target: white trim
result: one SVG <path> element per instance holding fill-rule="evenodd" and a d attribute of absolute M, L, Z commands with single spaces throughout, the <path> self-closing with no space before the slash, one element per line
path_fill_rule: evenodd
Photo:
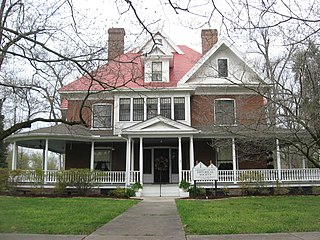
<path fill-rule="evenodd" d="M 280 150 L 279 139 L 276 139 L 276 154 L 277 164 L 278 176 L 278 180 L 281 181 L 281 161 Z"/>
<path fill-rule="evenodd" d="M 12 162 L 11 164 L 12 170 L 16 170 L 17 164 L 17 154 L 18 146 L 16 142 L 16 141 L 13 142 L 12 153 Z"/>
<path fill-rule="evenodd" d="M 179 183 L 181 182 L 182 178 L 182 144 L 181 139 L 183 138 L 179 137 L 178 138 L 178 163 Z"/>
<path fill-rule="evenodd" d="M 235 138 L 232 138 L 232 154 L 233 170 L 233 175 L 234 179 L 238 179 L 235 177 L 237 176 L 236 172 L 237 172 L 236 154 L 236 149 Z M 236 183 L 236 181 L 233 182 Z"/>
<path fill-rule="evenodd" d="M 49 145 L 49 141 L 47 138 L 45 141 L 44 161 L 44 171 L 47 171 L 48 169 L 48 153 Z"/>
<path fill-rule="evenodd" d="M 143 153 L 143 139 L 144 138 L 140 137 L 139 153 L 139 163 L 140 179 L 140 183 L 143 184 L 143 156 L 144 158 Z"/>
<path fill-rule="evenodd" d="M 94 141 L 92 141 L 91 144 L 91 149 L 90 164 L 90 169 L 91 171 L 94 170 L 94 160 L 95 146 Z"/>
<path fill-rule="evenodd" d="M 185 84 L 209 59 L 222 45 L 224 45 L 228 48 L 243 62 L 248 66 L 249 70 L 252 70 L 259 77 L 262 82 L 264 78 L 265 79 L 267 78 L 265 77 L 264 77 L 253 68 L 250 64 L 246 62 L 242 55 L 229 40 L 230 39 L 224 38 L 226 37 L 221 37 L 215 45 L 197 62 L 181 79 L 178 83 L 177 85 Z M 266 84 L 268 83 L 263 82 Z"/>

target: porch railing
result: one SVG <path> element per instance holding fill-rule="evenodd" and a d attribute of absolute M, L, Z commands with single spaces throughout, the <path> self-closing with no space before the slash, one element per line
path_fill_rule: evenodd
<path fill-rule="evenodd" d="M 290 182 L 299 181 L 320 181 L 320 169 L 316 168 L 308 168 L 306 169 L 284 169 L 280 170 L 280 175 L 278 169 L 265 169 L 243 170 L 235 170 L 237 171 L 229 170 L 218 170 L 218 182 L 234 182 L 257 181 L 269 182 L 282 181 L 286 181 Z M 182 179 L 190 182 L 192 181 L 191 170 L 182 170 Z M 198 181 L 201 182 L 209 182 L 207 181 Z"/>
<path fill-rule="evenodd" d="M 320 181 L 320 169 L 316 168 L 308 168 L 306 169 L 283 169 L 279 171 L 276 169 L 265 169 L 243 170 L 219 170 L 218 175 L 218 181 L 223 183 L 259 181 L 264 182 L 269 182 L 284 181 L 288 182 L 311 181 Z M 64 181 L 71 182 L 76 176 L 73 172 L 63 171 L 54 171 L 50 170 L 46 171 L 27 171 L 19 171 L 20 173 L 11 176 L 11 181 L 19 183 L 26 183 L 43 182 L 49 184 L 53 184 L 59 181 L 62 175 Z M 96 184 L 122 184 L 126 183 L 126 171 L 108 171 L 104 172 L 96 171 L 92 172 L 88 172 L 87 179 Z M 130 171 L 130 183 L 140 182 L 140 171 Z M 182 179 L 191 182 L 192 180 L 191 170 L 182 170 Z M 211 182 L 209 181 L 200 181 L 203 182 Z"/>
<path fill-rule="evenodd" d="M 61 171 L 52 170 L 44 171 L 39 171 L 28 170 L 24 171 L 20 171 L 11 177 L 11 181 L 21 183 L 29 183 L 42 182 L 50 184 L 51 183 L 53 184 L 59 181 L 60 179 L 66 182 L 72 182 L 77 176 L 75 172 Z M 91 172 L 88 172 L 86 176 L 81 176 L 86 178 L 87 180 L 99 184 L 124 184 L 126 181 L 126 171 L 108 171 L 102 172 L 95 171 Z M 140 182 L 140 171 L 130 171 L 130 183 Z"/>

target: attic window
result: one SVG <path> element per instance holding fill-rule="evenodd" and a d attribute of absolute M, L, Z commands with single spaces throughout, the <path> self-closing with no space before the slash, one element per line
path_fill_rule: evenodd
<path fill-rule="evenodd" d="M 162 81 L 162 62 L 152 62 L 152 81 Z"/>
<path fill-rule="evenodd" d="M 228 77 L 228 63 L 227 59 L 218 59 L 218 76 L 221 77 Z"/>
<path fill-rule="evenodd" d="M 162 45 L 162 39 L 155 39 L 155 43 L 159 45 Z"/>

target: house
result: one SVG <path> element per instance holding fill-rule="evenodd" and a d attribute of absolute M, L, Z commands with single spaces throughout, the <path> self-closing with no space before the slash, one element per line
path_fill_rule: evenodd
<path fill-rule="evenodd" d="M 239 187 L 238 183 L 242 181 L 241 176 L 246 173 L 264 176 L 264 181 L 271 185 L 275 185 L 277 181 L 300 183 L 320 180 L 319 169 L 309 169 L 304 166 L 298 169 L 282 169 L 280 150 L 282 146 L 275 137 L 266 137 L 265 129 L 268 123 L 268 115 L 266 109 L 266 100 L 260 93 L 271 89 L 266 79 L 254 70 L 232 43 L 225 37 L 218 38 L 218 32 L 214 29 L 205 29 L 201 31 L 202 53 L 183 45 L 176 45 L 171 39 L 158 31 L 150 39 L 137 49 L 124 53 L 124 42 L 125 30 L 121 28 L 112 28 L 108 30 L 109 36 L 108 63 L 61 88 L 59 92 L 62 100 L 61 109 L 63 116 L 70 121 L 82 121 L 84 125 L 68 125 L 62 124 L 11 136 L 8 141 L 12 142 L 15 150 L 18 146 L 44 149 L 44 159 L 43 170 L 51 176 L 45 182 L 51 184 L 56 181 L 54 173 L 47 169 L 48 150 L 64 154 L 65 169 L 84 168 L 103 171 L 106 177 L 99 182 L 99 188 L 111 188 L 116 186 L 127 187 L 136 182 L 141 182 L 144 186 L 144 194 L 148 195 L 148 186 L 155 186 L 160 183 L 173 187 L 175 192 L 182 180 L 192 182 L 192 169 L 199 161 L 206 165 L 213 164 L 219 168 L 219 187 Z M 16 167 L 16 151 L 13 153 L 12 169 Z M 202 186 L 210 186 L 213 184 L 204 182 Z"/>

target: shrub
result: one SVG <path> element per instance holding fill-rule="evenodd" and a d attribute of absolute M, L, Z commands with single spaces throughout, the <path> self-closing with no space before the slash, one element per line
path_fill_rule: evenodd
<path fill-rule="evenodd" d="M 5 193 L 8 189 L 9 172 L 9 169 L 4 168 L 0 168 L 0 194 L 1 194 Z"/>
<path fill-rule="evenodd" d="M 132 190 L 137 191 L 140 189 L 144 188 L 143 187 L 140 182 L 135 182 L 131 187 Z"/>
<path fill-rule="evenodd" d="M 206 195 L 206 190 L 203 188 L 201 188 L 194 186 L 190 188 L 189 187 L 188 193 L 189 191 L 190 197 L 202 197 Z"/>
<path fill-rule="evenodd" d="M 245 195 L 255 195 L 260 194 L 264 186 L 264 176 L 261 174 L 257 172 L 248 172 L 240 175 L 239 179 L 241 183 L 242 194 Z"/>
<path fill-rule="evenodd" d="M 184 189 L 182 190 L 188 191 L 190 186 L 190 183 L 185 180 L 182 180 L 179 185 L 179 188 Z"/>
<path fill-rule="evenodd" d="M 135 191 L 133 189 L 129 188 L 125 189 L 127 188 L 118 188 L 116 189 L 112 189 L 114 190 L 109 191 L 109 195 L 112 197 L 119 198 L 127 198 L 134 197 L 135 195 Z"/>

